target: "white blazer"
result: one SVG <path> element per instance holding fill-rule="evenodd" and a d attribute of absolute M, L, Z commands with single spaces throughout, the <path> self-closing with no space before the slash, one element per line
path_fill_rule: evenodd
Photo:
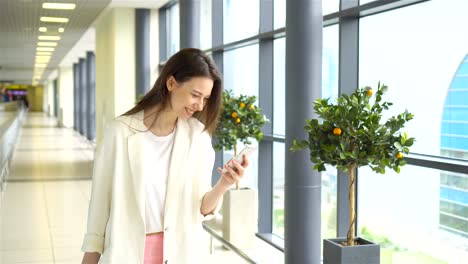
<path fill-rule="evenodd" d="M 142 169 L 141 146 L 143 142 L 143 132 L 147 130 L 143 123 L 143 111 L 134 115 L 117 117 L 104 132 L 102 143 L 97 148 L 94 164 L 92 193 L 89 207 L 87 231 L 82 247 L 83 252 L 98 252 L 102 254 L 99 263 L 126 264 L 143 263 L 145 240 L 145 196 Z M 214 161 L 214 152 L 209 134 L 204 130 L 204 125 L 193 117 L 185 121 L 178 118 L 169 170 L 164 217 L 164 257 L 165 263 L 181 264 L 192 263 L 205 263 L 204 258 L 200 253 L 207 252 L 207 248 L 200 248 L 200 236 L 203 231 L 201 223 L 213 216 L 203 216 L 200 212 L 201 201 L 205 193 L 211 190 L 211 178 Z M 154 167 L 154 172 L 158 174 L 158 168 Z"/>

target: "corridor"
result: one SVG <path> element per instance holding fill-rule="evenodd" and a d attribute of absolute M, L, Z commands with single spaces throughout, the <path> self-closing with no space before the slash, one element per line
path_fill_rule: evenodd
<path fill-rule="evenodd" d="M 55 119 L 47 117 L 44 113 L 28 113 L 24 120 L 21 128 L 13 157 L 9 174 L 0 209 L 1 215 L 0 259 L 2 264 L 19 263 L 53 263 L 57 264 L 74 263 L 80 263 L 82 255 L 80 248 L 86 224 L 87 210 L 91 187 L 92 163 L 94 151 L 94 147 L 80 135 L 71 129 L 65 128 L 57 128 Z"/>

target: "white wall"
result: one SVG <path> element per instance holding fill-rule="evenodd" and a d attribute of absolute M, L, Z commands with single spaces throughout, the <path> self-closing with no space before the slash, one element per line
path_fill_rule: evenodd
<path fill-rule="evenodd" d="M 46 90 L 48 106 L 47 109 L 48 110 L 47 114 L 50 116 L 53 116 L 54 102 L 54 95 L 53 82 L 54 81 L 50 80 L 45 84 Z"/>
<path fill-rule="evenodd" d="M 60 95 L 59 102 L 59 112 L 62 108 L 62 122 L 65 127 L 73 128 L 74 119 L 74 104 L 73 95 L 74 97 L 73 90 L 73 66 L 61 66 L 58 71 L 58 90 Z"/>

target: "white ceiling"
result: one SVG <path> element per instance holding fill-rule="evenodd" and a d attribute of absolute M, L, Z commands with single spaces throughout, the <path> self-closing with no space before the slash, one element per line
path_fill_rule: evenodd
<path fill-rule="evenodd" d="M 95 32 L 92 26 L 94 21 L 105 8 L 120 7 L 149 8 L 157 9 L 169 1 L 167 0 L 63 0 L 0 0 L 0 82 L 8 80 L 20 84 L 32 84 L 35 54 L 39 35 L 57 35 L 57 27 L 64 27 L 65 31 L 60 33 L 61 39 L 55 49 L 44 73 L 39 81 L 41 84 L 59 66 L 70 66 L 80 57 L 84 57 L 86 51 L 95 49 Z M 49 10 L 41 8 L 43 2 L 76 3 L 76 10 Z M 68 17 L 70 22 L 63 24 L 39 22 L 41 16 Z M 39 27 L 48 27 L 48 32 L 42 33 L 38 31 Z"/>

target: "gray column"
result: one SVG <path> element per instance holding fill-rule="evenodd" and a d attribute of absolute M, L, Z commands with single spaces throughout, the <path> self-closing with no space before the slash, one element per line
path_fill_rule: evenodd
<path fill-rule="evenodd" d="M 197 0 L 179 0 L 179 7 L 180 29 L 180 49 L 187 48 L 200 48 L 200 2 Z"/>
<path fill-rule="evenodd" d="M 80 90 L 79 88 L 80 97 L 79 95 L 80 100 L 79 105 L 80 103 L 80 110 L 79 114 L 80 124 L 79 131 L 81 135 L 85 136 L 86 134 L 86 110 L 87 106 L 86 101 L 86 63 L 84 58 L 80 58 L 79 61 L 80 74 L 79 79 L 79 84 Z"/>
<path fill-rule="evenodd" d="M 340 18 L 339 29 L 339 72 L 339 94 L 351 94 L 358 86 L 358 71 L 359 67 L 358 63 L 359 45 L 359 19 L 350 17 L 348 18 Z M 341 171 L 338 171 L 337 184 L 337 237 L 346 237 L 349 227 L 350 220 L 349 213 L 349 176 Z M 359 5 L 359 0 L 349 0 L 341 2 L 340 6 L 341 10 Z M 355 188 L 358 186 L 358 177 L 356 177 L 356 181 Z M 357 191 L 355 190 L 355 193 L 357 197 Z M 356 206 L 358 204 L 356 198 Z M 358 219 L 357 214 L 356 215 L 356 219 Z"/>
<path fill-rule="evenodd" d="M 54 105 L 53 112 L 53 116 L 58 118 L 58 108 L 59 110 L 58 103 L 58 92 L 57 79 L 55 79 L 52 81 L 53 87 L 53 99 Z"/>
<path fill-rule="evenodd" d="M 321 174 L 313 171 L 307 150 L 292 153 L 288 150 L 292 144 L 293 139 L 302 139 L 306 137 L 303 128 L 305 124 L 304 120 L 314 117 L 312 102 L 321 97 L 322 51 L 322 27 L 323 21 L 321 0 L 310 1 L 306 0 L 288 0 L 286 5 L 286 26 L 287 30 L 286 41 L 286 94 L 285 181 L 285 263 L 292 264 L 301 264 L 306 263 L 310 264 L 321 263 Z"/>
<path fill-rule="evenodd" d="M 86 101 L 87 102 L 86 117 L 87 122 L 86 129 L 87 127 L 86 135 L 87 139 L 91 141 L 95 139 L 95 129 L 96 125 L 95 116 L 95 112 L 96 108 L 95 103 L 95 57 L 94 52 L 90 51 L 86 53 L 86 85 L 87 91 L 86 96 L 87 94 Z"/>
<path fill-rule="evenodd" d="M 259 233 L 272 233 L 273 219 L 273 157 L 273 141 L 266 140 L 262 140 L 259 144 L 258 183 L 258 196 L 259 200 L 258 229 Z M 267 39 L 261 39 L 259 45 L 259 105 L 263 112 L 271 122 L 267 123 L 261 128 L 264 135 L 273 135 L 273 72 L 274 50 L 273 46 L 274 40 L 272 37 Z M 268 32 L 273 30 L 273 1 L 260 1 L 260 33 Z"/>
<path fill-rule="evenodd" d="M 218 1 L 214 0 L 212 3 L 212 47 L 216 47 L 222 45 L 223 41 L 223 1 Z M 218 167 L 222 167 L 224 162 L 223 157 L 223 151 L 217 151 L 215 155 L 215 165 L 213 169 L 212 180 L 213 186 L 219 178 L 219 174 L 216 169 Z M 223 52 L 212 52 L 212 57 L 219 70 L 222 75 L 223 73 Z"/>
<path fill-rule="evenodd" d="M 73 64 L 74 76 L 74 129 L 79 132 L 80 124 L 80 84 L 79 80 L 80 76 L 80 70 L 79 63 L 75 63 Z"/>
<path fill-rule="evenodd" d="M 136 9 L 135 20 L 135 55 L 136 63 L 135 67 L 136 73 L 136 94 L 135 98 L 137 98 L 141 95 L 144 95 L 151 87 L 150 80 L 151 76 L 150 57 L 150 17 L 151 13 L 150 9 Z"/>
<path fill-rule="evenodd" d="M 167 9 L 159 9 L 158 13 L 159 29 L 159 61 L 162 62 L 167 60 L 167 55 L 168 51 L 167 44 L 167 15 Z"/>

